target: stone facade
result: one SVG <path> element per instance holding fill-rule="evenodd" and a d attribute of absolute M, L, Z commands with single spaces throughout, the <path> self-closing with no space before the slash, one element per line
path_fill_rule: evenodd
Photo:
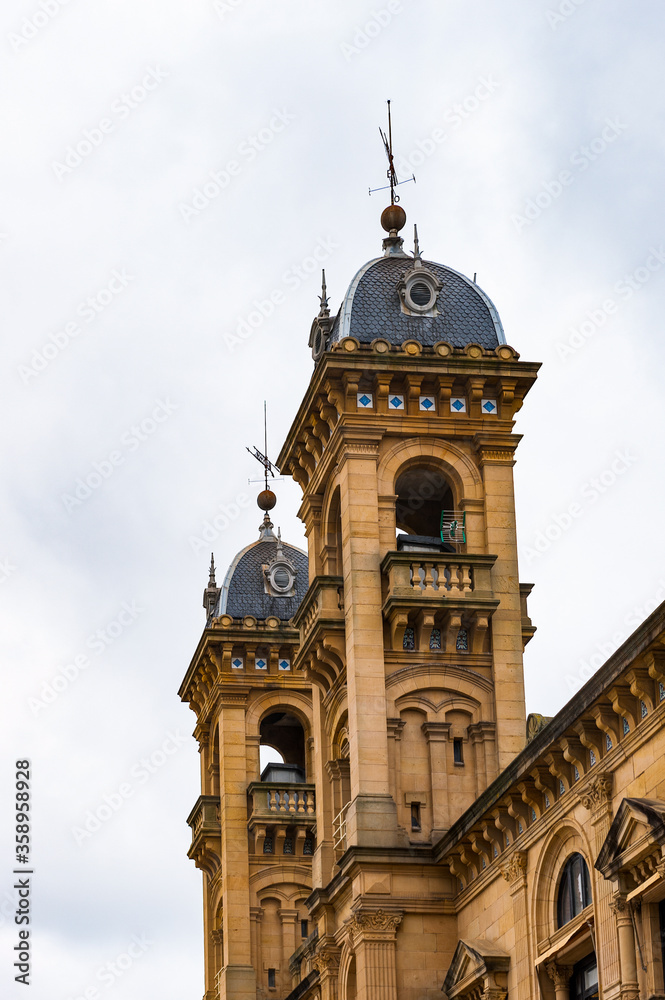
<path fill-rule="evenodd" d="M 665 608 L 658 609 L 555 718 L 532 720 L 528 744 L 521 653 L 534 632 L 527 610 L 528 584 L 519 584 L 512 473 L 518 439 L 512 423 L 537 375 L 538 365 L 522 361 L 512 347 L 459 343 L 385 339 L 378 328 L 371 343 L 341 335 L 315 356 L 318 364 L 276 464 L 300 483 L 309 557 L 309 586 L 293 617 L 216 614 L 214 581 L 208 586 L 208 623 L 179 693 L 195 712 L 201 755 L 201 795 L 189 818 L 193 836 L 190 855 L 204 872 L 205 1000 L 433 1000 L 438 997 L 492 1000 L 572 997 L 665 998 L 659 901 L 665 897 L 665 736 Z M 297 780 L 273 779 L 258 766 L 261 743 L 278 748 Z M 394 238 L 386 253 L 410 261 Z M 332 326 L 323 306 L 318 322 L 325 332 Z"/>

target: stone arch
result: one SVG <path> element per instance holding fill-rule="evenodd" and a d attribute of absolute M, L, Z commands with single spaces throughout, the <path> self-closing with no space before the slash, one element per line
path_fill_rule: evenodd
<path fill-rule="evenodd" d="M 294 864 L 271 865 L 268 869 L 261 869 L 250 876 L 250 886 L 259 901 L 271 895 L 284 901 L 289 902 L 302 892 L 311 893 L 311 870 L 306 866 Z M 279 888 L 282 885 L 295 885 L 302 888 L 297 888 L 295 892 L 288 894 Z"/>
<path fill-rule="evenodd" d="M 324 493 L 321 515 L 321 537 L 320 542 L 323 554 L 322 567 L 325 575 L 338 576 L 343 576 L 342 555 L 341 509 L 341 491 L 337 477 L 331 478 Z"/>
<path fill-rule="evenodd" d="M 344 943 L 341 950 L 338 981 L 339 996 L 339 1000 L 355 1000 L 355 953 L 348 939 Z M 350 973 L 352 973 L 353 981 L 353 990 L 350 995 L 348 991 Z"/>
<path fill-rule="evenodd" d="M 399 441 L 380 456 L 378 471 L 378 493 L 385 495 L 392 494 L 399 475 L 410 467 L 420 464 L 441 470 L 446 478 L 450 480 L 457 504 L 463 499 L 483 500 L 482 482 L 478 468 L 468 454 L 457 445 L 449 441 L 419 437 Z"/>
<path fill-rule="evenodd" d="M 442 664 L 429 664 L 425 663 L 403 668 L 390 674 L 386 681 L 386 693 L 389 701 L 395 705 L 410 697 L 427 698 L 435 714 L 456 700 L 465 703 L 474 705 L 485 721 L 494 721 L 494 686 L 490 680 L 465 668 Z M 429 690 L 445 692 L 445 697 L 439 700 L 429 697 L 424 693 Z"/>
<path fill-rule="evenodd" d="M 550 937 L 557 929 L 557 898 L 560 878 L 567 858 L 573 853 L 578 852 L 585 858 L 590 874 L 593 870 L 593 852 L 585 830 L 571 817 L 567 817 L 562 826 L 552 831 L 543 844 L 534 874 L 532 902 L 532 924 L 537 945 Z"/>
<path fill-rule="evenodd" d="M 281 709 L 288 711 L 300 721 L 307 736 L 311 735 L 312 721 L 312 711 L 311 698 L 298 691 L 282 689 L 278 690 L 266 690 L 257 692 L 247 708 L 246 717 L 246 735 L 252 737 L 259 737 L 261 724 L 265 716 L 276 710 Z"/>

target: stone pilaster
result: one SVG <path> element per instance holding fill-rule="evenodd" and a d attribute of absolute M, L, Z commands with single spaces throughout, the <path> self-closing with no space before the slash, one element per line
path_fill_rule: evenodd
<path fill-rule="evenodd" d="M 451 826 L 450 805 L 448 795 L 448 776 L 447 745 L 450 734 L 450 724 L 426 722 L 421 727 L 427 739 L 429 751 L 432 799 L 432 841 L 434 842 Z"/>
<path fill-rule="evenodd" d="M 593 880 L 597 919 L 596 936 L 596 944 L 598 961 L 599 981 L 603 993 L 608 992 L 619 983 L 620 977 L 619 952 L 616 925 L 610 909 L 612 894 L 612 884 L 596 874 L 593 863 L 601 848 L 609 831 L 612 815 L 612 798 L 613 776 L 607 772 L 600 772 L 590 777 L 579 791 L 580 799 L 585 808 L 589 810 L 593 832 L 594 854 L 590 867 L 590 874 Z"/>
<path fill-rule="evenodd" d="M 531 981 L 532 964 L 529 953 L 529 945 L 531 938 L 527 893 L 527 853 L 522 851 L 514 851 L 502 869 L 502 876 L 508 883 L 511 896 L 514 922 L 520 933 L 516 934 L 515 951 L 515 962 L 513 972 L 513 980 L 517 983 L 516 1000 L 530 1000 L 534 984 Z"/>
<path fill-rule="evenodd" d="M 562 965 L 551 959 L 546 965 L 546 971 L 555 988 L 555 994 L 556 1000 L 569 1000 L 570 995 L 569 988 L 569 984 L 572 973 L 572 966 Z"/>
<path fill-rule="evenodd" d="M 639 1000 L 639 992 L 634 928 L 629 904 L 623 894 L 616 894 L 609 904 L 610 909 L 613 913 L 616 921 L 621 975 L 621 987 L 620 994 L 621 1000 Z"/>
<path fill-rule="evenodd" d="M 351 920 L 350 932 L 356 957 L 357 1000 L 398 1000 L 395 953 L 395 941 L 397 929 L 402 919 L 402 913 L 379 911 L 357 913 Z"/>
<path fill-rule="evenodd" d="M 337 948 L 324 947 L 315 956 L 312 963 L 313 967 L 319 972 L 321 992 L 321 1000 L 337 1000 L 338 996 L 338 981 L 340 952 Z"/>

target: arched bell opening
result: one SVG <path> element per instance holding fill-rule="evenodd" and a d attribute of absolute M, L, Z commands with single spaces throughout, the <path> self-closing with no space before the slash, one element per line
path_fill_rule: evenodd
<path fill-rule="evenodd" d="M 266 716 L 261 723 L 260 730 L 261 766 L 262 766 L 261 781 L 273 782 L 302 783 L 306 782 L 305 734 L 302 724 L 295 716 L 285 711 L 277 711 Z"/>
<path fill-rule="evenodd" d="M 395 484 L 397 544 L 397 550 L 428 549 L 449 552 L 458 552 L 465 539 L 463 516 L 456 512 L 454 494 L 451 484 L 439 469 L 424 465 L 416 465 L 408 468 L 399 475 Z"/>

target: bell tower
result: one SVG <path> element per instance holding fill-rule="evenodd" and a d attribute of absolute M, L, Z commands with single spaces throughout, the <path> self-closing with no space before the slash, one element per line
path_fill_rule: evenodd
<path fill-rule="evenodd" d="M 474 801 L 524 745 L 526 726 L 522 652 L 534 630 L 525 609 L 530 587 L 518 581 L 512 468 L 520 436 L 513 433 L 514 418 L 536 376 L 538 365 L 526 363 L 507 345 L 496 309 L 476 283 L 449 268 L 423 259 L 416 234 L 413 256 L 405 252 L 399 233 L 407 219 L 401 207 L 393 203 L 382 215 L 384 254 L 363 266 L 353 279 L 337 316 L 330 320 L 325 287 L 310 338 L 316 369 L 277 463 L 298 481 L 304 493 L 300 514 L 307 531 L 311 585 L 294 619 L 301 636 L 295 667 L 312 683 L 317 819 L 314 884 L 326 885 L 347 848 L 400 849 L 414 843 L 432 843 Z"/>

